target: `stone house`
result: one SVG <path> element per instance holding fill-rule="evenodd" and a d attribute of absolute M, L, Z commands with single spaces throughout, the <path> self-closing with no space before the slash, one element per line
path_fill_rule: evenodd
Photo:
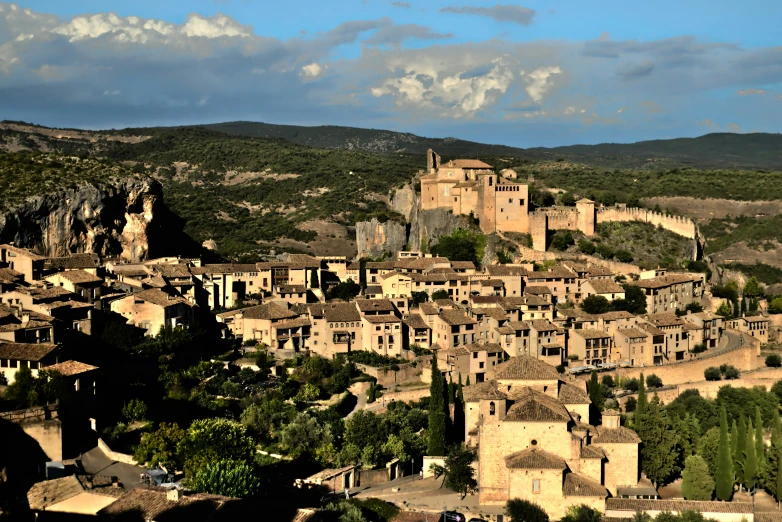
<path fill-rule="evenodd" d="M 647 321 L 665 334 L 665 342 L 663 354 L 667 360 L 674 361 L 679 361 L 684 360 L 691 347 L 691 340 L 690 331 L 697 329 L 672 313 L 663 313 L 659 314 L 650 314 L 646 316 Z"/>
<path fill-rule="evenodd" d="M 556 265 L 544 271 L 539 271 L 529 272 L 525 278 L 525 286 L 546 286 L 550 291 L 553 303 L 564 302 L 571 298 L 571 294 L 577 293 L 579 287 L 578 278 L 576 273 L 564 266 L 560 265 Z M 525 287 L 525 294 L 531 294 L 529 289 Z"/>
<path fill-rule="evenodd" d="M 721 338 L 725 328 L 725 319 L 721 316 L 706 311 L 697 313 L 688 312 L 685 319 L 692 324 L 699 327 L 700 332 L 693 332 L 693 334 L 698 336 L 694 344 L 704 343 L 707 348 L 716 348 L 719 344 Z"/>
<path fill-rule="evenodd" d="M 618 355 L 614 353 L 614 346 L 613 336 L 606 332 L 600 330 L 586 329 L 581 329 L 577 330 L 571 330 L 568 345 L 568 356 L 577 356 L 579 360 L 584 362 L 589 365 L 593 365 L 606 364 L 610 362 L 614 362 Z"/>
<path fill-rule="evenodd" d="M 259 305 L 225 312 L 216 315 L 217 321 L 224 323 L 233 336 L 248 340 L 254 340 L 273 349 L 279 349 L 277 338 L 277 324 L 297 319 L 300 315 L 283 304 L 270 302 Z"/>
<path fill-rule="evenodd" d="M 659 356 L 658 362 L 655 362 L 655 356 L 654 349 L 651 343 L 651 334 L 637 328 L 619 328 L 614 335 L 615 349 L 619 361 L 627 361 L 634 366 L 650 366 L 656 364 L 661 364 L 663 356 Z"/>
<path fill-rule="evenodd" d="M 53 343 L 55 340 L 53 324 L 54 318 L 49 316 L 24 309 L 20 306 L 16 307 L 0 304 L 0 341 L 27 343 Z"/>
<path fill-rule="evenodd" d="M 33 376 L 38 376 L 38 371 L 59 362 L 59 346 L 52 343 L 38 343 L 34 344 L 11 342 L 0 342 L 0 370 L 7 379 L 8 384 L 12 384 L 15 380 L 16 373 L 22 368 L 30 368 Z"/>
<path fill-rule="evenodd" d="M 754 316 L 745 316 L 728 321 L 728 328 L 740 331 L 746 333 L 759 340 L 761 344 L 767 344 L 769 340 L 769 319 L 766 317 L 758 315 Z"/>
<path fill-rule="evenodd" d="M 389 313 L 390 314 L 363 315 L 361 320 L 363 345 L 359 348 L 366 350 L 370 350 L 380 355 L 388 357 L 397 357 L 401 356 L 402 350 L 407 348 L 403 322 L 401 318 Z"/>
<path fill-rule="evenodd" d="M 306 304 L 319 302 L 319 300 L 315 295 L 312 290 L 302 285 L 282 285 L 284 286 L 275 287 L 272 295 L 289 303 Z"/>
<path fill-rule="evenodd" d="M 103 279 L 89 272 L 81 270 L 69 270 L 56 273 L 45 278 L 46 281 L 55 287 L 61 287 L 78 296 L 80 300 L 90 303 L 99 302 L 103 283 Z"/>
<path fill-rule="evenodd" d="M 337 354 L 360 350 L 364 347 L 362 334 L 363 330 L 361 316 L 355 302 L 347 303 L 334 303 L 314 304 L 308 307 L 311 320 L 311 339 L 310 348 L 311 352 L 327 358 L 332 358 Z"/>
<path fill-rule="evenodd" d="M 529 271 L 526 266 L 516 265 L 490 265 L 486 267 L 486 271 L 491 279 L 500 280 L 504 283 L 505 295 L 510 297 L 515 296 L 520 296 L 523 294 L 524 278 Z"/>
<path fill-rule="evenodd" d="M 566 342 L 566 335 L 564 330 L 559 328 L 548 320 L 542 319 L 526 321 L 530 328 L 529 341 L 530 339 L 528 355 L 542 360 L 551 365 L 556 366 L 562 364 L 565 356 Z"/>
<path fill-rule="evenodd" d="M 24 281 L 29 282 L 40 280 L 44 272 L 46 257 L 34 253 L 26 249 L 16 247 L 8 244 L 0 245 L 0 267 L 10 268 L 10 269 L 23 274 Z"/>
<path fill-rule="evenodd" d="M 526 295 L 518 297 L 506 297 L 505 302 L 519 309 L 518 319 L 526 321 L 538 319 L 545 319 L 551 321 L 555 319 L 554 306 L 550 301 L 535 295 Z"/>
<path fill-rule="evenodd" d="M 432 329 L 433 343 L 436 343 L 440 348 L 447 349 L 476 342 L 477 325 L 477 321 L 467 315 L 464 311 L 455 309 L 440 311 L 434 318 L 434 322 Z"/>
<path fill-rule="evenodd" d="M 616 299 L 625 299 L 625 291 L 622 286 L 609 279 L 588 279 L 580 285 L 580 299 L 582 300 L 594 295 L 604 297 L 607 301 L 612 301 Z"/>
<path fill-rule="evenodd" d="M 114 301 L 110 305 L 111 311 L 122 316 L 128 323 L 144 330 L 146 336 L 155 336 L 165 327 L 177 328 L 190 325 L 193 320 L 193 305 L 187 300 L 181 297 L 172 295 L 156 288 L 134 293 Z"/>
<path fill-rule="evenodd" d="M 432 343 L 431 336 L 432 331 L 430 326 L 426 323 L 421 315 L 417 313 L 412 313 L 402 321 L 406 324 L 407 340 L 407 345 L 410 346 L 416 345 L 422 348 L 429 349 Z"/>
<path fill-rule="evenodd" d="M 382 296 L 386 298 L 411 297 L 413 289 L 412 286 L 412 275 L 395 272 L 389 272 L 380 276 L 379 280 Z"/>
<path fill-rule="evenodd" d="M 590 401 L 584 390 L 562 381 L 554 368 L 533 357 L 518 356 L 498 366 L 488 380 L 465 388 L 465 440 L 468 447 L 478 447 L 478 466 L 479 502 L 483 505 L 504 505 L 510 498 L 520 498 L 541 505 L 551 517 L 562 517 L 571 505 L 586 504 L 601 511 L 605 511 L 605 499 L 614 494 L 620 486 L 637 486 L 640 476 L 638 454 L 640 440 L 635 433 L 621 426 L 618 412 L 605 412 L 601 427 L 588 424 Z"/>
<path fill-rule="evenodd" d="M 694 274 L 667 274 L 662 276 L 628 282 L 629 284 L 637 286 L 644 291 L 646 298 L 646 309 L 648 313 L 655 314 L 667 312 L 672 313 L 701 298 L 703 294 L 703 276 Z"/>

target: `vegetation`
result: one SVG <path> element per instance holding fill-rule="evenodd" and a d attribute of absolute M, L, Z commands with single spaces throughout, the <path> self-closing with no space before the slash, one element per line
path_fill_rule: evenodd
<path fill-rule="evenodd" d="M 516 498 L 507 501 L 505 512 L 511 522 L 549 522 L 548 514 L 538 505 L 529 501 Z"/>
<path fill-rule="evenodd" d="M 702 457 L 698 455 L 689 455 L 685 461 L 685 466 L 682 475 L 683 479 L 682 484 L 682 494 L 686 500 L 692 500 L 711 501 L 714 489 L 714 481 L 709 474 L 708 466 Z"/>
<path fill-rule="evenodd" d="M 438 368 L 436 355 L 432 355 L 432 359 L 430 392 L 428 446 L 427 451 L 428 455 L 438 456 L 446 454 L 446 428 L 447 406 L 443 398 L 447 396 L 445 388 L 446 384 L 444 378 Z"/>
<path fill-rule="evenodd" d="M 486 244 L 486 236 L 482 233 L 464 229 L 458 229 L 453 231 L 450 235 L 442 236 L 438 239 L 438 243 L 429 248 L 430 252 L 435 255 L 445 257 L 452 261 L 472 261 L 478 268 L 481 264 Z"/>
<path fill-rule="evenodd" d="M 775 284 L 782 282 L 782 269 L 762 263 L 749 264 L 735 263 L 732 263 L 721 266 L 728 269 L 737 271 L 756 279 L 758 281 L 768 285 Z"/>
<path fill-rule="evenodd" d="M 630 222 L 612 222 L 597 224 L 596 229 L 597 235 L 591 239 L 596 252 L 605 258 L 627 263 L 631 262 L 647 269 L 655 268 L 659 266 L 679 270 L 690 256 L 691 258 L 692 240 L 648 223 L 637 221 Z M 591 250 L 591 246 L 584 244 L 586 250 Z"/>

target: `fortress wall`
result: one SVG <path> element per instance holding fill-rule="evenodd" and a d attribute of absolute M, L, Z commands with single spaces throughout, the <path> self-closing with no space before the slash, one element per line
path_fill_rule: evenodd
<path fill-rule="evenodd" d="M 542 211 L 548 216 L 548 230 L 578 230 L 578 213 L 575 209 L 569 210 L 550 209 Z"/>
<path fill-rule="evenodd" d="M 603 207 L 597 209 L 596 224 L 611 222 L 638 221 L 646 222 L 673 232 L 691 239 L 695 239 L 697 235 L 695 223 L 691 219 L 680 216 L 670 216 L 660 213 L 654 212 L 639 208 Z"/>

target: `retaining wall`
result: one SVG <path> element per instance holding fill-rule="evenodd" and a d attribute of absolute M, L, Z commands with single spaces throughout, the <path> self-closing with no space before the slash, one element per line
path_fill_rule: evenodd
<path fill-rule="evenodd" d="M 131 455 L 113 451 L 101 438 L 98 438 L 98 446 L 105 455 L 110 459 L 119 462 L 135 466 L 139 465 Z"/>
<path fill-rule="evenodd" d="M 601 207 L 597 209 L 596 218 L 596 223 L 599 224 L 608 222 L 631 221 L 643 221 L 663 228 L 688 238 L 693 239 L 697 238 L 697 229 L 695 223 L 689 218 L 681 216 L 670 216 L 640 208 Z"/>

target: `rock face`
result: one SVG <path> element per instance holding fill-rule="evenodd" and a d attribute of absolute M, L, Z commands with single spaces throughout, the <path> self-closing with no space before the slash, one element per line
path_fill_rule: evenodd
<path fill-rule="evenodd" d="M 429 246 L 437 242 L 437 237 L 450 234 L 456 228 L 469 228 L 468 219 L 464 216 L 457 216 L 445 209 L 420 210 L 420 195 L 415 191 L 414 182 L 396 191 L 392 199 L 392 209 L 407 218 L 408 225 L 392 222 L 381 223 L 374 219 L 369 222 L 358 222 L 356 228 L 358 258 L 369 256 L 377 259 L 385 255 L 395 256 L 397 252 L 406 248 L 418 250 L 424 245 Z"/>
<path fill-rule="evenodd" d="M 52 194 L 32 197 L 22 204 L 0 215 L 0 243 L 10 243 L 20 247 L 30 248 L 37 253 L 48 256 L 64 256 L 70 253 L 97 253 L 103 256 L 118 256 L 129 261 L 138 261 L 148 258 L 156 243 L 162 238 L 155 217 L 164 209 L 162 187 L 158 182 L 150 179 L 127 178 L 95 185 L 86 185 Z"/>

